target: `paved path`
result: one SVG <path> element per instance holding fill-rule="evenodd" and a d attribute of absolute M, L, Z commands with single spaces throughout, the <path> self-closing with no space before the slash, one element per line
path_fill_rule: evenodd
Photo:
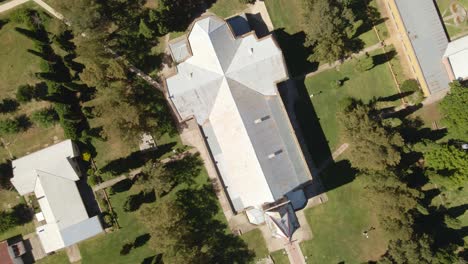
<path fill-rule="evenodd" d="M 60 20 L 64 20 L 64 16 L 60 13 L 58 12 L 50 6 L 41 0 L 32 0 L 46 10 L 48 12 Z"/>
<path fill-rule="evenodd" d="M 345 151 L 346 151 L 349 146 L 349 144 L 347 143 L 343 143 L 334 153 L 333 151 L 332 157 L 331 157 L 322 163 L 320 167 L 318 168 L 317 169 L 316 173 L 320 173 L 323 170 L 335 160 L 339 156 Z"/>
<path fill-rule="evenodd" d="M 81 254 L 79 249 L 78 244 L 74 244 L 70 246 L 65 248 L 65 250 L 66 252 L 70 263 L 74 263 L 78 262 L 82 259 Z"/>
<path fill-rule="evenodd" d="M 286 251 L 288 255 L 288 258 L 291 264 L 306 264 L 306 262 L 298 242 L 296 241 L 287 244 L 285 248 Z"/>
<path fill-rule="evenodd" d="M 350 57 L 344 60 L 338 60 L 330 64 L 324 64 L 320 65 L 316 71 L 308 73 L 304 75 L 296 77 L 294 78 L 301 78 L 305 77 L 305 78 L 313 76 L 327 70 L 332 69 L 353 58 L 358 57 L 371 52 L 379 49 L 383 47 L 382 43 L 377 43 L 360 51 L 360 52 L 352 54 Z"/>
<path fill-rule="evenodd" d="M 12 0 L 14 1 L 7 2 L 1 5 L 0 6 L 0 13 L 4 12 L 17 6 L 25 3 L 29 1 L 30 0 Z"/>

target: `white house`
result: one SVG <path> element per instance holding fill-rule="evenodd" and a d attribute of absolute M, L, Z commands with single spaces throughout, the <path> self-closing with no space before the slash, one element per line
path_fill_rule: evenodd
<path fill-rule="evenodd" d="M 46 253 L 52 252 L 74 244 L 103 232 L 103 230 L 98 216 L 89 218 L 78 189 L 75 182 L 79 180 L 80 174 L 79 168 L 75 160 L 79 155 L 79 151 L 70 139 L 54 145 L 15 160 L 12 163 L 14 177 L 10 180 L 14 186 L 21 195 L 34 193 L 36 197 L 42 212 L 36 215 L 38 219 L 44 225 L 37 227 L 36 232 Z"/>
<path fill-rule="evenodd" d="M 253 31 L 237 37 L 227 22 L 215 16 L 207 16 L 195 21 L 189 31 L 187 38 L 171 45 L 172 55 L 178 64 L 176 74 L 165 79 L 168 95 L 178 112 L 181 121 L 194 117 L 203 131 L 209 148 L 235 212 L 254 210 L 265 211 L 269 204 L 284 198 L 299 200 L 299 204 L 306 204 L 306 199 L 300 187 L 312 178 L 279 93 L 277 83 L 287 80 L 288 75 L 281 50 L 271 35 L 259 40 Z M 265 220 L 260 216 L 260 222 Z"/>

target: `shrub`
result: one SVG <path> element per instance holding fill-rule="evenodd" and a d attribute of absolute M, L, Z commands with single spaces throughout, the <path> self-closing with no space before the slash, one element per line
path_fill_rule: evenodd
<path fill-rule="evenodd" d="M 21 131 L 21 127 L 19 121 L 16 119 L 9 118 L 9 119 L 0 120 L 0 134 L 13 134 L 17 133 Z"/>
<path fill-rule="evenodd" d="M 5 98 L 7 99 L 3 99 L 0 103 L 0 113 L 6 113 L 15 112 L 18 108 L 19 105 L 16 100 L 9 98 Z"/>
<path fill-rule="evenodd" d="M 98 184 L 98 177 L 94 175 L 88 175 L 87 180 L 88 185 L 92 187 Z"/>
<path fill-rule="evenodd" d="M 409 79 L 409 80 L 404 81 L 401 86 L 400 89 L 402 93 L 409 92 L 415 92 L 419 91 L 419 85 L 417 81 L 413 79 Z"/>
<path fill-rule="evenodd" d="M 14 10 L 9 17 L 12 22 L 23 24 L 21 23 L 30 23 L 31 17 L 31 10 L 23 8 L 15 10 Z"/>
<path fill-rule="evenodd" d="M 105 226 L 109 226 L 108 227 L 112 226 L 114 221 L 113 220 L 112 216 L 109 214 L 105 214 L 103 218 L 103 219 Z"/>
<path fill-rule="evenodd" d="M 19 102 L 24 103 L 29 102 L 33 99 L 35 94 L 34 87 L 26 84 L 27 85 L 20 85 L 17 89 L 16 94 L 16 98 Z"/>
<path fill-rule="evenodd" d="M 51 126 L 58 122 L 59 118 L 56 112 L 53 108 L 46 108 L 34 112 L 32 113 L 31 118 L 35 123 L 42 127 L 46 128 Z"/>
<path fill-rule="evenodd" d="M 0 233 L 2 233 L 7 230 L 15 226 L 16 225 L 16 221 L 14 216 L 13 215 L 13 214 L 6 212 L 0 212 Z"/>

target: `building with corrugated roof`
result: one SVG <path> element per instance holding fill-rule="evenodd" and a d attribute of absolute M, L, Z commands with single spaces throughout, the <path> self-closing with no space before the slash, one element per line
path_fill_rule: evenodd
<path fill-rule="evenodd" d="M 406 54 L 407 59 L 416 78 L 420 85 L 425 96 L 429 96 L 441 92 L 446 92 L 449 87 L 449 83 L 454 79 L 449 78 L 450 67 L 444 60 L 444 54 L 449 42 L 448 38 L 441 20 L 438 14 L 437 8 L 432 0 L 387 0 L 388 9 L 400 35 Z"/>
<path fill-rule="evenodd" d="M 69 246 L 101 233 L 103 230 L 98 216 L 89 217 L 78 189 L 76 183 L 80 178 L 80 170 L 75 158 L 79 157 L 79 150 L 71 140 L 67 140 L 12 161 L 13 173 L 12 184 L 21 195 L 34 193 L 41 210 L 36 216 L 40 226 L 35 229 L 46 254 Z"/>

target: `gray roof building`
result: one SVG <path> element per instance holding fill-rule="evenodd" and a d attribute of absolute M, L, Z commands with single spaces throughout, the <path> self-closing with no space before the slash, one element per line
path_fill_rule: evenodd
<path fill-rule="evenodd" d="M 265 204 L 271 203 L 286 196 L 298 187 L 311 180 L 311 176 L 280 96 L 277 89 L 277 83 L 286 80 L 288 76 L 281 50 L 271 36 L 260 39 L 252 32 L 236 37 L 230 25 L 218 17 L 210 16 L 195 21 L 188 35 L 187 41 L 191 56 L 177 65 L 177 73 L 166 79 L 169 97 L 175 106 L 182 120 L 194 117 L 202 129 L 235 211 L 239 212 L 249 208 L 261 208 Z M 186 52 L 173 51 L 174 55 Z"/>
<path fill-rule="evenodd" d="M 447 89 L 450 81 L 446 68 L 442 62 L 448 43 L 448 39 L 433 0 L 390 0 L 395 2 L 400 16 L 404 25 L 405 29 L 414 51 L 430 94 L 433 94 Z"/>

